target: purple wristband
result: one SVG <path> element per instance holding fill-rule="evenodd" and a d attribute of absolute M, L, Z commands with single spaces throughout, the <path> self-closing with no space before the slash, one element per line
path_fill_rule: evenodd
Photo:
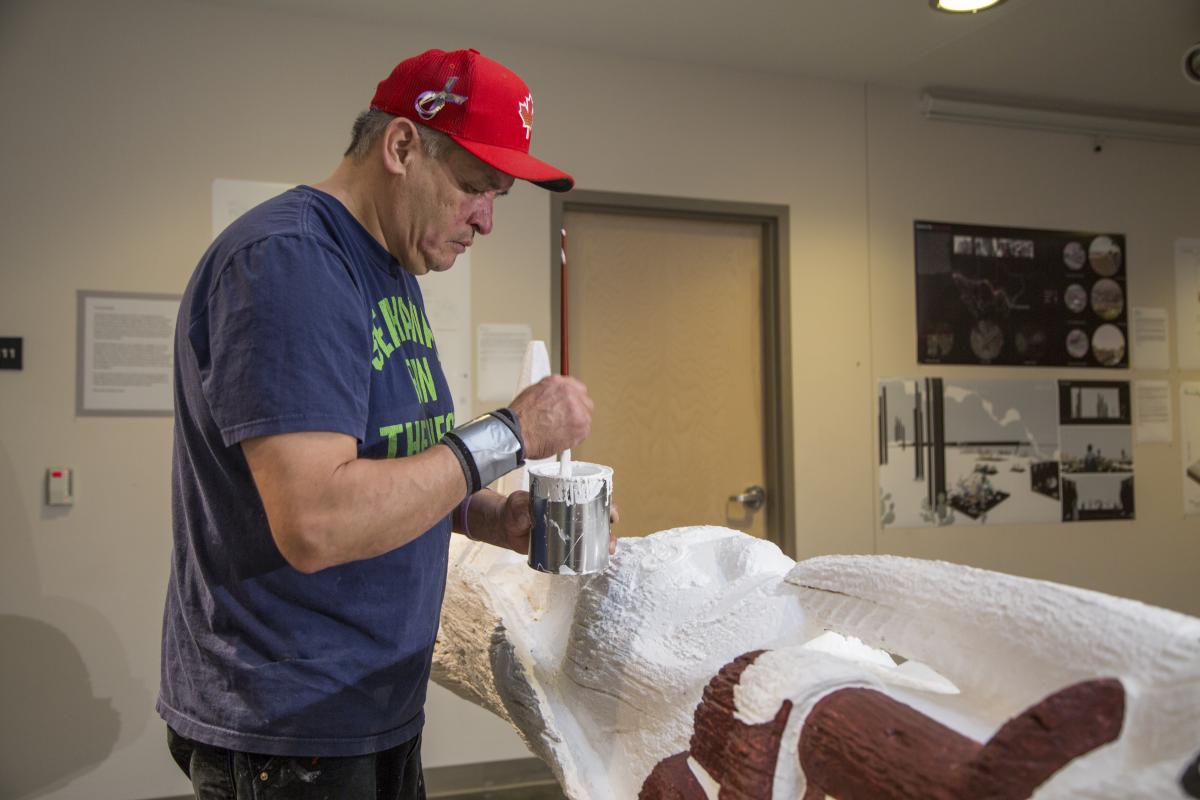
<path fill-rule="evenodd" d="M 469 531 L 468 513 L 471 500 L 474 495 L 469 493 L 461 504 L 462 514 L 461 512 L 462 528 L 462 532 L 469 539 L 474 540 Z"/>

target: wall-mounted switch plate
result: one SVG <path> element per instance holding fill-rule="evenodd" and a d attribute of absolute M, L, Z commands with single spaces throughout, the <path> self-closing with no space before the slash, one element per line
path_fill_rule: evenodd
<path fill-rule="evenodd" d="M 73 488 L 73 472 L 71 468 L 65 467 L 52 467 L 47 470 L 46 478 L 47 496 L 47 504 L 51 506 L 72 506 L 74 501 Z"/>
<path fill-rule="evenodd" d="M 0 369 L 23 370 L 23 339 L 19 337 L 0 337 Z"/>

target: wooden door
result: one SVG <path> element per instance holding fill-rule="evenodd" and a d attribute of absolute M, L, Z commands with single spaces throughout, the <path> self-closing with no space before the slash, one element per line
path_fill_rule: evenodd
<path fill-rule="evenodd" d="M 760 224 L 567 209 L 563 220 L 568 234 L 567 329 L 570 373 L 586 383 L 596 405 L 591 436 L 574 451 L 574 459 L 610 465 L 614 470 L 614 498 L 621 510 L 620 536 L 643 535 L 667 528 L 701 524 L 725 525 L 765 538 L 767 510 L 752 511 L 730 498 L 754 486 L 765 487 L 769 504 L 774 489 L 767 485 L 764 451 L 764 361 L 762 299 L 763 229 Z"/>

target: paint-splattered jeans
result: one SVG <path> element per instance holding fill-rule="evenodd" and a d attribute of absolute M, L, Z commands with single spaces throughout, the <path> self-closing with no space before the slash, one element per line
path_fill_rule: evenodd
<path fill-rule="evenodd" d="M 407 742 L 380 753 L 356 757 L 279 757 L 240 752 L 206 745 L 184 738 L 168 727 L 168 746 L 174 759 L 191 781 L 196 800 L 372 800 L 425 800 L 425 791 L 420 755 L 420 735 Z"/>

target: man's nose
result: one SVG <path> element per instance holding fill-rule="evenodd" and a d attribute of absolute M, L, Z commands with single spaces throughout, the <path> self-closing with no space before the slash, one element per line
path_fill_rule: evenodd
<path fill-rule="evenodd" d="M 494 199 L 490 192 L 481 195 L 467 221 L 477 233 L 483 235 L 490 233 L 493 227 L 493 205 Z"/>

